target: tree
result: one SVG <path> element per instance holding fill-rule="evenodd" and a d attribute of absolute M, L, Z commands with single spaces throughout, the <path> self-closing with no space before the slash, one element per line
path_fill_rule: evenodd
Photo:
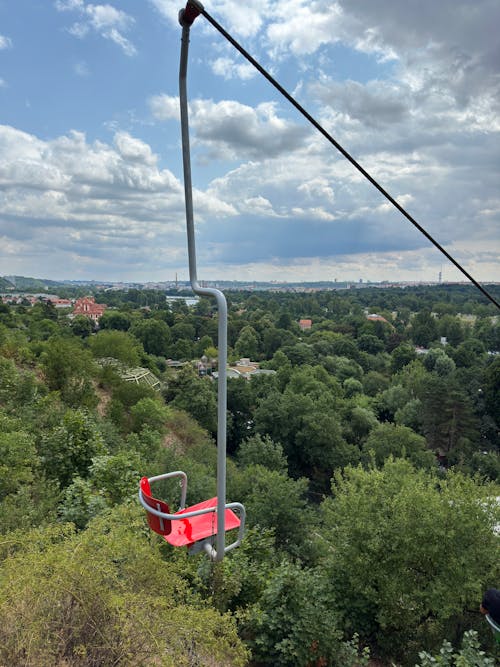
<path fill-rule="evenodd" d="M 350 405 L 348 410 L 343 419 L 343 434 L 347 441 L 358 446 L 360 446 L 367 438 L 369 433 L 379 424 L 373 411 L 365 407 L 354 405 Z"/>
<path fill-rule="evenodd" d="M 259 337 L 254 328 L 250 326 L 245 326 L 241 331 L 239 336 L 235 344 L 235 350 L 240 357 L 245 357 L 255 359 L 258 357 L 260 344 Z"/>
<path fill-rule="evenodd" d="M 335 615 L 324 611 L 329 607 L 328 591 L 324 579 L 318 571 L 305 569 L 296 564 L 284 562 L 272 572 L 271 576 L 260 600 L 242 614 L 243 633 L 248 636 L 253 655 L 259 664 L 286 667 L 293 665 L 315 665 L 340 664 L 344 667 L 355 667 L 347 661 L 337 662 L 341 648 L 341 635 Z"/>
<path fill-rule="evenodd" d="M 13 412 L 19 411 L 20 406 L 32 403 L 40 390 L 40 383 L 36 381 L 34 374 L 27 371 L 22 371 L 18 369 L 12 359 L 6 359 L 0 355 L 0 405 L 4 406 Z"/>
<path fill-rule="evenodd" d="M 393 372 L 397 372 L 403 368 L 403 367 L 411 362 L 416 359 L 416 353 L 413 346 L 407 343 L 403 343 L 394 349 L 392 353 L 392 368 Z"/>
<path fill-rule="evenodd" d="M 430 312 L 431 311 L 423 310 L 417 313 L 413 318 L 411 322 L 410 335 L 416 345 L 424 347 L 428 347 L 430 343 L 438 338 L 438 327 L 435 319 Z"/>
<path fill-rule="evenodd" d="M 486 350 L 484 345 L 479 339 L 470 338 L 462 343 L 453 351 L 451 353 L 455 362 L 458 367 L 463 367 L 467 368 L 481 365 L 484 363 L 486 356 Z"/>
<path fill-rule="evenodd" d="M 380 392 L 384 391 L 388 387 L 389 381 L 387 377 L 383 374 L 374 370 L 370 370 L 363 376 L 362 381 L 365 393 L 370 396 L 374 396 Z"/>
<path fill-rule="evenodd" d="M 217 429 L 217 409 L 216 396 L 214 391 L 214 387 L 210 380 L 206 378 L 199 378 L 191 368 L 186 366 L 169 382 L 164 394 L 165 398 L 172 406 L 187 412 L 198 421 L 200 425 L 207 429 L 210 433 L 215 434 Z"/>
<path fill-rule="evenodd" d="M 308 485 L 306 478 L 291 479 L 287 475 L 276 470 L 270 470 L 261 464 L 247 466 L 237 474 L 235 471 L 228 480 L 228 496 L 240 499 L 246 508 L 249 525 L 264 528 L 273 528 L 275 532 L 276 542 L 279 547 L 296 553 L 298 546 L 303 544 L 308 537 L 307 530 L 307 507 L 306 494 Z"/>
<path fill-rule="evenodd" d="M 46 319 L 57 321 L 58 317 L 57 311 L 51 301 L 38 301 L 33 307 L 31 315 L 35 319 L 41 320 Z"/>
<path fill-rule="evenodd" d="M 294 371 L 284 392 L 272 391 L 261 399 L 255 412 L 255 423 L 257 432 L 263 435 L 268 434 L 274 441 L 282 443 L 293 476 L 305 475 L 315 480 L 315 491 L 324 491 L 335 467 L 358 461 L 359 451 L 344 441 L 336 412 L 338 384 L 330 379 L 323 369 L 306 367 Z"/>
<path fill-rule="evenodd" d="M 204 335 L 196 344 L 195 349 L 196 347 L 196 354 L 200 357 L 206 354 L 207 349 L 211 349 L 214 348 L 213 340 L 210 336 Z M 205 355 L 208 356 L 210 355 Z"/>
<path fill-rule="evenodd" d="M 500 351 L 500 325 L 497 323 L 494 325 L 490 317 L 482 319 L 477 319 L 474 325 L 474 331 L 473 336 L 484 344 L 486 349 L 492 351 Z"/>
<path fill-rule="evenodd" d="M 434 366 L 434 370 L 438 375 L 442 377 L 450 375 L 455 371 L 456 367 L 455 363 L 448 355 L 443 355 L 437 358 Z"/>
<path fill-rule="evenodd" d="M 344 629 L 349 633 L 357 629 L 365 639 L 371 637 L 379 649 L 393 659 L 404 659 L 409 665 L 418 648 L 436 649 L 448 630 L 464 622 L 468 609 L 475 609 L 487 582 L 498 580 L 498 538 L 493 528 L 500 520 L 500 509 L 494 500 L 500 489 L 496 485 L 481 486 L 469 478 L 451 472 L 442 480 L 424 471 L 416 471 L 407 460 L 389 460 L 381 470 L 348 469 L 334 478 L 332 497 L 323 502 L 325 522 L 322 535 L 333 547 L 325 551 L 323 566 L 329 576 L 337 610 L 345 617 Z"/>
<path fill-rule="evenodd" d="M 401 409 L 410 401 L 411 397 L 410 391 L 403 385 L 398 383 L 391 386 L 377 396 L 376 406 L 378 407 L 379 419 L 384 420 L 393 420 L 396 413 L 399 409 Z"/>
<path fill-rule="evenodd" d="M 327 357 L 324 361 L 325 368 L 331 373 L 335 375 L 340 382 L 342 382 L 348 378 L 353 378 L 357 380 L 361 380 L 363 375 L 363 368 L 355 361 L 346 357 L 341 356 L 339 357 Z"/>
<path fill-rule="evenodd" d="M 120 361 L 129 366 L 134 367 L 139 365 L 140 357 L 143 351 L 142 346 L 134 337 L 123 331 L 119 330 L 109 329 L 110 330 L 99 331 L 96 336 L 93 336 L 90 341 L 90 346 L 93 353 L 96 358 L 102 358 L 111 357 Z"/>
<path fill-rule="evenodd" d="M 67 410 L 64 416 L 62 424 L 42 436 L 39 447 L 39 451 L 47 476 L 58 480 L 62 488 L 70 483 L 73 476 L 87 477 L 89 468 L 95 455 L 106 453 L 106 447 L 95 422 L 88 414 L 81 410 Z"/>
<path fill-rule="evenodd" d="M 165 428 L 165 423 L 167 419 L 168 411 L 161 401 L 147 397 L 139 400 L 136 404 L 131 407 L 131 413 L 133 428 L 134 432 L 139 432 L 145 427 L 162 432 Z"/>
<path fill-rule="evenodd" d="M 138 321 L 131 326 L 130 333 L 136 337 L 142 344 L 146 353 L 158 356 L 168 356 L 169 347 L 171 343 L 172 337 L 169 327 L 164 321 L 152 319 L 146 319 Z"/>
<path fill-rule="evenodd" d="M 363 394 L 363 386 L 360 381 L 353 378 L 347 378 L 343 383 L 343 387 L 345 394 L 346 398 L 351 398 L 357 394 Z"/>
<path fill-rule="evenodd" d="M 137 480 L 140 476 L 141 462 L 136 452 L 121 451 L 116 454 L 96 456 L 89 469 L 89 475 L 87 480 L 77 476 L 69 486 L 64 489 L 62 502 L 58 512 L 62 520 L 71 522 L 81 529 L 85 527 L 91 519 L 97 516 L 102 512 L 131 498 L 135 495 L 137 488 Z"/>
<path fill-rule="evenodd" d="M 108 330 L 128 331 L 131 325 L 131 318 L 127 313 L 111 310 L 107 310 L 99 320 L 99 326 L 101 329 Z"/>
<path fill-rule="evenodd" d="M 195 337 L 195 329 L 193 325 L 186 321 L 180 321 L 175 324 L 170 329 L 173 341 L 176 342 L 182 340 L 193 342 Z"/>
<path fill-rule="evenodd" d="M 357 341 L 357 345 L 360 350 L 365 351 L 371 354 L 375 354 L 384 350 L 384 343 L 376 336 L 372 334 L 362 334 Z"/>
<path fill-rule="evenodd" d="M 315 361 L 315 355 L 313 349 L 308 345 L 304 343 L 298 343 L 294 345 L 286 345 L 281 348 L 281 350 L 289 359 L 293 366 L 301 366 L 307 364 L 313 364 Z"/>
<path fill-rule="evenodd" d="M 187 361 L 193 358 L 193 347 L 192 343 L 188 340 L 183 339 L 179 339 L 169 347 L 169 354 L 174 358 L 178 360 L 183 360 Z"/>
<path fill-rule="evenodd" d="M 456 316 L 448 315 L 444 315 L 438 322 L 439 335 L 446 337 L 449 344 L 455 347 L 459 345 L 464 339 L 464 332 L 462 323 Z"/>
<path fill-rule="evenodd" d="M 268 469 L 277 471 L 286 475 L 288 466 L 281 444 L 275 442 L 268 436 L 261 436 L 257 434 L 245 440 L 241 443 L 237 453 L 237 459 L 240 466 L 262 465 Z"/>
<path fill-rule="evenodd" d="M 283 329 L 272 327 L 274 326 L 270 326 L 265 328 L 262 335 L 262 349 L 265 356 L 268 359 L 272 358 L 282 345 L 289 344 L 293 344 L 294 338 L 290 332 Z"/>
<path fill-rule="evenodd" d="M 253 431 L 253 418 L 254 398 L 251 386 L 249 382 L 242 378 L 229 378 L 227 385 L 228 434 L 228 451 L 234 452 L 242 440 L 250 436 Z"/>
<path fill-rule="evenodd" d="M 461 456 L 470 454 L 472 443 L 478 439 L 478 423 L 473 411 L 471 402 L 465 391 L 455 379 L 443 378 L 433 374 L 424 379 L 418 391 L 418 395 L 422 405 L 422 430 L 427 440 L 429 447 L 452 462 L 458 462 Z"/>
<path fill-rule="evenodd" d="M 430 469 L 436 466 L 436 459 L 434 454 L 427 449 L 425 438 L 413 432 L 411 428 L 388 423 L 377 425 L 369 434 L 363 446 L 363 459 L 367 463 L 373 460 L 378 467 L 383 466 L 384 462 L 391 456 L 397 458 L 406 458 L 417 468 L 423 468 Z"/>
<path fill-rule="evenodd" d="M 331 356 L 344 357 L 351 359 L 357 360 L 359 356 L 359 351 L 356 345 L 353 340 L 346 336 L 336 336 L 331 343 Z"/>
<path fill-rule="evenodd" d="M 86 338 L 90 336 L 94 331 L 94 325 L 93 321 L 89 318 L 82 315 L 78 315 L 71 321 L 71 329 L 74 335 L 82 338 Z"/>
<path fill-rule="evenodd" d="M 408 401 L 401 407 L 397 409 L 394 416 L 394 420 L 396 424 L 411 428 L 415 433 L 423 434 L 422 409 L 422 403 L 420 399 L 416 398 Z"/>
<path fill-rule="evenodd" d="M 484 372 L 484 384 L 485 402 L 488 412 L 500 427 L 500 358 L 497 357 L 486 369 Z"/>
<path fill-rule="evenodd" d="M 39 340 L 48 340 L 50 337 L 58 334 L 60 330 L 58 323 L 52 319 L 45 318 L 40 320 L 34 319 L 30 322 L 30 335 L 32 339 Z"/>
<path fill-rule="evenodd" d="M 23 431 L 14 431 L 10 432 L 0 432 L 0 501 L 9 494 L 14 493 L 22 485 L 29 485 L 34 479 L 36 471 L 40 464 L 34 444 L 34 438 L 30 434 Z"/>
<path fill-rule="evenodd" d="M 82 347 L 81 343 L 77 339 L 61 338 L 51 338 L 45 345 L 41 358 L 42 367 L 49 390 L 60 391 L 62 399 L 72 406 L 78 406 L 95 407 L 97 400 L 91 382 L 91 378 L 96 372 L 95 364 L 90 353 Z"/>
<path fill-rule="evenodd" d="M 441 376 L 450 374 L 456 367 L 454 361 L 445 352 L 442 348 L 438 347 L 430 349 L 423 359 L 424 367 L 430 372 L 434 371 Z"/>

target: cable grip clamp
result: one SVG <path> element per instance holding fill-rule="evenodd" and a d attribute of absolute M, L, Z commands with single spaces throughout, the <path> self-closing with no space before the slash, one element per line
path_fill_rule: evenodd
<path fill-rule="evenodd" d="M 179 22 L 182 27 L 190 27 L 199 14 L 203 12 L 204 8 L 202 4 L 199 0 L 188 0 L 185 8 L 179 11 Z"/>

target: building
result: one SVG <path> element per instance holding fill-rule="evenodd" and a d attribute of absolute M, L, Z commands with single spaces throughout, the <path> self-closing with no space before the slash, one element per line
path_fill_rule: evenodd
<path fill-rule="evenodd" d="M 79 315 L 87 317 L 97 323 L 108 306 L 104 304 L 96 304 L 94 297 L 83 297 L 76 300 L 72 316 L 75 317 Z"/>
<path fill-rule="evenodd" d="M 299 326 L 302 331 L 311 329 L 312 325 L 312 320 L 310 319 L 303 319 L 299 320 Z"/>
<path fill-rule="evenodd" d="M 379 321 L 387 324 L 391 324 L 387 321 L 387 319 L 380 315 L 373 313 L 371 314 L 367 314 L 366 318 L 370 321 Z"/>
<path fill-rule="evenodd" d="M 69 299 L 56 298 L 54 299 L 49 299 L 52 304 L 56 309 L 65 308 L 70 308 L 73 304 L 73 302 Z"/>

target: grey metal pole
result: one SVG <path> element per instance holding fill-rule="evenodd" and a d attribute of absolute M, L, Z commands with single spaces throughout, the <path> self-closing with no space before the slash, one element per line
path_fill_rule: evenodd
<path fill-rule="evenodd" d="M 211 550 L 213 560 L 220 561 L 224 558 L 225 540 L 226 469 L 226 418 L 227 396 L 227 304 L 224 294 L 217 289 L 201 287 L 198 283 L 197 276 L 195 239 L 194 228 L 189 132 L 187 93 L 186 83 L 190 26 L 183 22 L 181 13 L 179 18 L 182 28 L 182 36 L 179 81 L 182 147 L 187 234 L 190 281 L 193 291 L 199 295 L 215 298 L 218 309 L 218 357 L 219 361 L 218 384 L 218 415 L 217 438 L 217 525 L 216 550 Z"/>

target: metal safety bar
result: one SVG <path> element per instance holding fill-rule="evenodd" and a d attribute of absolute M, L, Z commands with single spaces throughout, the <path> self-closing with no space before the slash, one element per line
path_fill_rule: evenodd
<path fill-rule="evenodd" d="M 212 556 L 214 560 L 222 560 L 225 552 L 225 508 L 232 505 L 226 505 L 226 418 L 227 396 L 227 304 L 224 294 L 218 289 L 201 287 L 198 282 L 197 275 L 192 192 L 187 91 L 186 83 L 190 27 L 197 15 L 203 11 L 203 4 L 191 0 L 179 13 L 179 21 L 182 27 L 182 35 L 179 78 L 182 147 L 187 235 L 190 281 L 194 294 L 215 298 L 218 309 L 218 358 L 219 362 L 218 385 L 217 448 L 217 528 L 216 549 Z"/>

